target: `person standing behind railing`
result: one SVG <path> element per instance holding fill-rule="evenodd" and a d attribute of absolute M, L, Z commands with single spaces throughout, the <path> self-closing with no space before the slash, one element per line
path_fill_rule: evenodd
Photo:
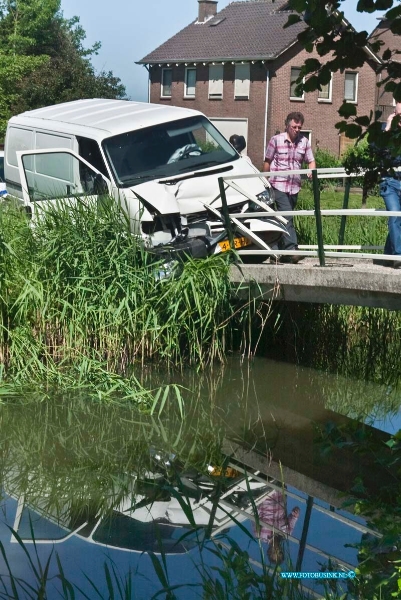
<path fill-rule="evenodd" d="M 265 155 L 264 172 L 288 171 L 302 169 L 303 163 L 307 163 L 309 169 L 315 169 L 316 165 L 310 142 L 301 132 L 305 117 L 299 112 L 290 112 L 286 118 L 285 123 L 285 132 L 273 136 L 268 143 Z M 277 211 L 291 211 L 295 209 L 301 184 L 301 175 L 291 175 L 281 176 L 277 175 L 269 178 L 271 184 L 274 189 Z M 286 216 L 289 236 L 283 236 L 281 250 L 298 250 L 297 236 L 293 221 L 293 216 Z M 305 257 L 298 255 L 285 255 L 280 258 L 280 262 L 289 262 L 295 264 Z"/>
<path fill-rule="evenodd" d="M 380 185 L 380 194 L 385 203 L 386 210 L 391 211 L 401 211 L 401 156 L 394 158 L 391 172 L 384 175 L 381 180 Z M 401 217 L 388 217 L 388 233 L 384 249 L 384 254 L 400 256 L 400 260 L 396 260 L 392 262 L 378 259 L 373 261 L 374 263 L 395 268 L 401 268 Z M 401 103 L 397 103 L 393 113 L 388 117 L 386 122 L 385 131 L 390 131 L 392 127 L 392 122 L 395 117 L 399 117 L 398 126 L 401 127 Z"/>

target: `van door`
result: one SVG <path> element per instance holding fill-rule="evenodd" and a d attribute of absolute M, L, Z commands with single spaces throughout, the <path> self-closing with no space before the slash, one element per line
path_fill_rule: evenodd
<path fill-rule="evenodd" d="M 77 197 L 84 198 L 108 194 L 112 195 L 112 186 L 110 181 L 99 171 L 88 162 L 73 151 L 61 148 L 17 152 L 17 161 L 19 170 L 24 203 L 33 215 L 36 204 L 46 202 L 54 202 L 61 199 L 69 199 L 72 203 Z"/>

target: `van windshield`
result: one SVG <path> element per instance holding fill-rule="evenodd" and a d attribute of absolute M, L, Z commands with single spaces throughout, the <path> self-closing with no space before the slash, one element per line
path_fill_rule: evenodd
<path fill-rule="evenodd" d="M 203 115 L 161 124 L 121 134 L 104 140 L 103 147 L 119 187 L 126 187 L 140 183 L 147 180 L 169 177 L 204 168 L 216 166 L 238 159 L 238 154 L 213 125 Z"/>

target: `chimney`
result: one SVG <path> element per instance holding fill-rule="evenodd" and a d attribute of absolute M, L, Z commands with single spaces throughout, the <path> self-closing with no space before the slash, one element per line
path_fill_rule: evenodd
<path fill-rule="evenodd" d="M 198 16 L 198 23 L 203 23 L 217 14 L 217 0 L 198 0 L 199 5 Z"/>

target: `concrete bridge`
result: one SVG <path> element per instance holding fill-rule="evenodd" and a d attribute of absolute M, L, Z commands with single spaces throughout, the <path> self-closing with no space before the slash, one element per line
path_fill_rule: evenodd
<path fill-rule="evenodd" d="M 342 259 L 333 259 L 323 267 L 319 265 L 319 259 L 307 257 L 301 262 L 295 265 L 289 264 L 281 264 L 275 265 L 268 262 L 260 264 L 240 264 L 232 266 L 230 276 L 233 284 L 241 284 L 242 293 L 246 294 L 250 292 L 253 297 L 262 296 L 276 300 L 295 302 L 322 303 L 376 307 L 397 310 L 401 310 L 401 269 L 397 269 L 374 265 L 371 261 L 346 258 Z"/>

